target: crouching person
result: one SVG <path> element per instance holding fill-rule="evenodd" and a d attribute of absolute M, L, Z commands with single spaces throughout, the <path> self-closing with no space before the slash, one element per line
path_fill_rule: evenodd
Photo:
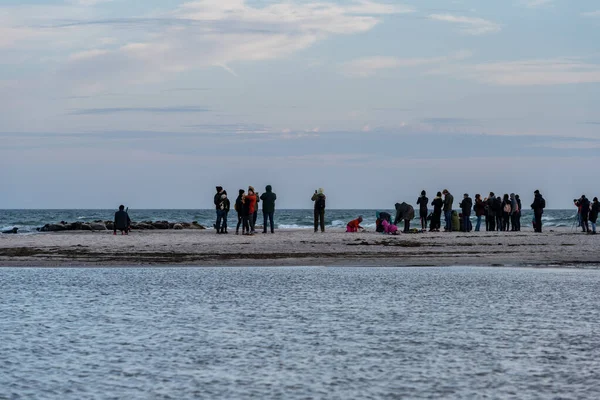
<path fill-rule="evenodd" d="M 359 228 L 360 230 L 364 230 L 364 229 L 360 224 L 363 220 L 362 216 L 360 216 L 356 219 L 351 221 L 347 224 L 347 231 L 345 232 L 358 232 Z"/>

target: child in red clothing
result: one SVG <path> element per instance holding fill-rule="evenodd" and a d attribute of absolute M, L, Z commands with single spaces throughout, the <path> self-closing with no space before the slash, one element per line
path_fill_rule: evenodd
<path fill-rule="evenodd" d="M 358 219 L 353 220 L 348 223 L 347 226 L 347 232 L 358 232 L 358 229 L 364 230 L 364 229 L 360 224 L 363 220 L 362 216 L 359 216 Z"/>

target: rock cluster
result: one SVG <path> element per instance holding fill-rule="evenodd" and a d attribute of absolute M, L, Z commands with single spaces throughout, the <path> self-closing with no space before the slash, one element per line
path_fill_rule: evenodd
<path fill-rule="evenodd" d="M 104 221 L 98 220 L 93 222 L 75 222 L 71 223 L 63 221 L 53 224 L 47 224 L 37 230 L 41 232 L 77 231 L 97 231 L 114 230 L 113 221 Z M 165 230 L 172 229 L 176 230 L 191 229 L 198 229 L 202 230 L 207 229 L 196 221 L 190 223 L 184 222 L 154 221 L 144 221 L 140 222 L 131 222 L 131 230 Z"/>

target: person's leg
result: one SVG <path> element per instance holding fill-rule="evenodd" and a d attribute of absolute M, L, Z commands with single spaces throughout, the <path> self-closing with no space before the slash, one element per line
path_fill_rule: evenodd
<path fill-rule="evenodd" d="M 596 222 L 591 222 L 592 229 L 592 233 L 595 234 L 596 234 Z"/>
<path fill-rule="evenodd" d="M 404 233 L 410 233 L 410 220 L 404 220 Z"/>
<path fill-rule="evenodd" d="M 585 232 L 587 233 L 589 231 L 589 227 L 588 220 L 587 216 L 582 216 L 582 223 L 584 231 Z"/>
<path fill-rule="evenodd" d="M 315 209 L 314 212 L 314 232 L 316 233 L 318 230 L 319 218 L 320 214 L 319 211 Z"/>
<path fill-rule="evenodd" d="M 239 230 L 242 223 L 243 219 L 242 215 L 238 212 L 237 216 L 238 220 L 236 228 L 236 234 L 239 234 Z"/>
<path fill-rule="evenodd" d="M 252 217 L 252 222 L 251 226 L 252 228 L 252 232 L 255 233 L 255 228 L 258 215 L 258 211 L 255 211 Z"/>
<path fill-rule="evenodd" d="M 216 222 L 215 226 L 217 233 L 220 233 L 221 222 L 222 218 L 222 212 L 221 210 L 217 210 L 216 212 L 217 218 L 216 217 Z"/>
<path fill-rule="evenodd" d="M 475 231 L 478 232 L 480 231 L 481 224 L 482 218 L 483 217 L 479 215 L 478 217 L 477 215 L 477 219 Z"/>
<path fill-rule="evenodd" d="M 267 213 L 263 211 L 263 233 L 266 234 L 267 232 L 267 225 L 268 213 Z"/>
<path fill-rule="evenodd" d="M 322 210 L 320 212 L 320 224 L 321 232 L 325 232 L 325 221 L 324 216 L 325 212 L 326 211 Z"/>
<path fill-rule="evenodd" d="M 463 215 L 463 232 L 468 232 L 469 217 L 465 215 Z"/>
<path fill-rule="evenodd" d="M 222 229 L 222 233 L 227 233 L 227 224 L 228 212 L 224 211 L 223 214 Z"/>
<path fill-rule="evenodd" d="M 271 233 L 274 233 L 274 212 L 269 212 L 271 213 L 268 213 L 269 218 L 270 226 Z"/>

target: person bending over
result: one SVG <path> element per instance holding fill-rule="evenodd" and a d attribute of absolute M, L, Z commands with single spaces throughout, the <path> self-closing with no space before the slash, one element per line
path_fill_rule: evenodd
<path fill-rule="evenodd" d="M 347 231 L 345 232 L 358 232 L 359 228 L 360 230 L 364 230 L 364 229 L 360 224 L 363 220 L 362 216 L 360 216 L 356 219 L 351 221 L 347 224 Z"/>

